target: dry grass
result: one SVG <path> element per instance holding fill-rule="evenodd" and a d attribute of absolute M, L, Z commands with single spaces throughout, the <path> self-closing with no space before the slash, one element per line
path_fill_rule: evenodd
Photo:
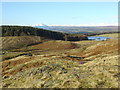
<path fill-rule="evenodd" d="M 30 46 L 27 50 L 37 49 L 45 51 L 44 54 L 40 55 L 26 56 L 20 56 L 16 58 L 10 59 L 2 62 L 3 70 L 3 87 L 14 88 L 42 88 L 117 88 L 118 86 L 118 76 L 116 76 L 118 73 L 118 45 L 118 40 L 114 39 L 113 40 L 103 41 L 84 41 L 76 42 L 56 41 L 50 41 L 46 42 L 36 45 Z M 74 56 L 85 57 L 80 59 L 67 57 L 70 55 Z M 81 61 L 86 63 L 80 64 L 79 64 L 80 60 Z M 51 52 L 49 53 L 44 49 L 47 49 Z M 23 47 L 22 51 L 26 50 Z M 86 48 L 82 51 L 81 50 L 82 48 Z M 63 50 L 62 52 L 60 51 Z"/>
<path fill-rule="evenodd" d="M 118 38 L 120 38 L 118 36 L 120 35 L 117 33 L 114 34 L 110 34 L 96 35 L 99 36 L 111 37 L 115 38 L 110 40 L 104 41 L 100 41 L 88 40 L 79 42 L 75 42 L 76 44 L 80 44 L 83 48 L 85 46 L 86 49 L 85 50 L 86 53 L 89 54 L 91 53 L 91 57 L 93 52 L 93 56 L 94 54 L 98 55 L 96 54 L 107 53 L 117 51 L 118 52 L 119 47 L 118 49 L 119 43 L 118 44 L 119 40 Z M 85 53 L 82 53 L 83 56 Z"/>
<path fill-rule="evenodd" d="M 108 34 L 96 35 L 98 36 L 102 36 L 109 37 L 118 38 L 120 34 L 120 33 L 115 33 L 113 34 Z"/>
<path fill-rule="evenodd" d="M 38 49 L 45 50 L 60 50 L 73 49 L 77 47 L 76 44 L 72 43 L 68 41 L 64 41 L 58 40 L 56 41 L 51 41 L 45 42 L 41 44 L 34 45 L 33 47 Z"/>
<path fill-rule="evenodd" d="M 40 37 L 36 36 L 17 36 L 11 37 L 13 36 L 9 37 L 1 37 L 0 38 L 2 38 L 2 47 L 0 49 L 6 50 L 18 48 L 27 46 L 28 45 L 36 43 L 41 42 L 41 41 Z"/>
<path fill-rule="evenodd" d="M 32 61 L 35 60 L 35 57 L 31 57 L 21 56 L 21 59 L 20 56 L 17 60 L 17 58 L 12 60 L 7 60 L 2 62 L 2 69 L 3 67 L 2 72 L 3 72 L 10 69 L 11 68 L 17 65 L 27 63 L 25 62 L 30 62 L 32 59 Z"/>
<path fill-rule="evenodd" d="M 116 40 L 108 40 L 110 41 L 101 42 L 88 48 L 87 49 L 85 52 L 86 53 L 91 53 L 88 55 L 94 56 L 92 55 L 104 54 L 108 53 L 107 54 L 109 53 L 113 53 L 114 51 L 118 51 L 118 41 Z"/>
<path fill-rule="evenodd" d="M 27 65 L 23 65 L 23 66 L 14 70 L 7 72 L 3 72 L 2 75 L 15 75 L 15 74 L 24 70 L 27 70 L 32 68 L 39 67 L 45 64 L 42 63 L 44 62 L 34 62 L 36 63 L 31 63 Z"/>

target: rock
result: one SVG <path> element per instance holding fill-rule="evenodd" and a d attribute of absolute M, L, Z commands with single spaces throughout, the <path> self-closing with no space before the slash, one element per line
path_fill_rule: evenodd
<path fill-rule="evenodd" d="M 43 73 L 44 72 L 48 72 L 48 73 L 53 70 L 52 67 L 46 66 L 41 69 Z"/>
<path fill-rule="evenodd" d="M 44 87 L 47 87 L 52 86 L 53 82 L 54 81 L 46 81 L 48 82 L 44 84 Z"/>
<path fill-rule="evenodd" d="M 6 79 L 10 77 L 11 76 L 5 76 L 7 75 L 3 76 L 3 79 Z"/>

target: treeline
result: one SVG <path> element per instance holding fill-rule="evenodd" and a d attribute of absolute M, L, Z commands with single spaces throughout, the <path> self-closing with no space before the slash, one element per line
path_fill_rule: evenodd
<path fill-rule="evenodd" d="M 2 26 L 2 35 L 3 37 L 10 36 L 37 36 L 44 37 L 50 39 L 56 39 L 58 40 L 61 39 L 59 40 L 64 39 L 64 34 L 59 32 L 50 31 L 42 29 L 35 28 L 27 26 Z"/>
<path fill-rule="evenodd" d="M 76 41 L 82 40 L 86 40 L 87 38 L 87 36 L 82 34 L 83 35 L 75 35 L 64 33 L 52 31 L 47 30 L 38 28 L 36 28 L 28 26 L 1 26 L 2 28 L 2 35 L 3 37 L 10 36 L 40 36 L 40 38 L 46 39 L 61 40 Z"/>
<path fill-rule="evenodd" d="M 81 34 L 66 34 L 65 39 L 67 41 L 75 41 L 88 40 L 88 39 L 87 35 Z"/>

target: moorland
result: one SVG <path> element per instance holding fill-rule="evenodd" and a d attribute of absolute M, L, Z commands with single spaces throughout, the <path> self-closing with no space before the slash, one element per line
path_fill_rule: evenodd
<path fill-rule="evenodd" d="M 119 66 L 118 61 L 119 54 L 118 56 L 119 45 L 118 40 L 119 42 L 119 33 L 113 33 L 101 34 L 99 35 L 94 33 L 94 36 L 99 36 L 112 37 L 112 39 L 108 39 L 104 41 L 88 40 L 88 35 L 82 33 L 76 34 L 71 34 L 47 30 L 38 28 L 23 26 L 2 26 L 2 37 L 0 37 L 2 41 L 1 48 L 0 48 L 2 51 L 0 55 L 2 58 L 2 62 L 1 60 L 0 64 L 2 68 L 2 86 L 0 87 L 7 88 L 118 88 L 118 82 L 120 74 L 118 70 Z"/>

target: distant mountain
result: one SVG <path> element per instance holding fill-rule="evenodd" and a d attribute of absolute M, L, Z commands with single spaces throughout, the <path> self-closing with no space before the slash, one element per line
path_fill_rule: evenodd
<path fill-rule="evenodd" d="M 50 26 L 42 24 L 44 25 L 40 26 L 39 25 L 37 26 L 33 26 L 33 27 L 46 29 L 54 31 L 64 32 L 69 33 L 91 33 L 89 32 L 94 33 L 98 32 L 96 33 L 107 32 L 117 32 L 118 31 L 118 27 L 116 26 Z"/>
<path fill-rule="evenodd" d="M 33 27 L 46 29 L 50 29 L 51 28 L 47 25 L 43 24 L 38 24 L 40 25 L 34 26 Z"/>

